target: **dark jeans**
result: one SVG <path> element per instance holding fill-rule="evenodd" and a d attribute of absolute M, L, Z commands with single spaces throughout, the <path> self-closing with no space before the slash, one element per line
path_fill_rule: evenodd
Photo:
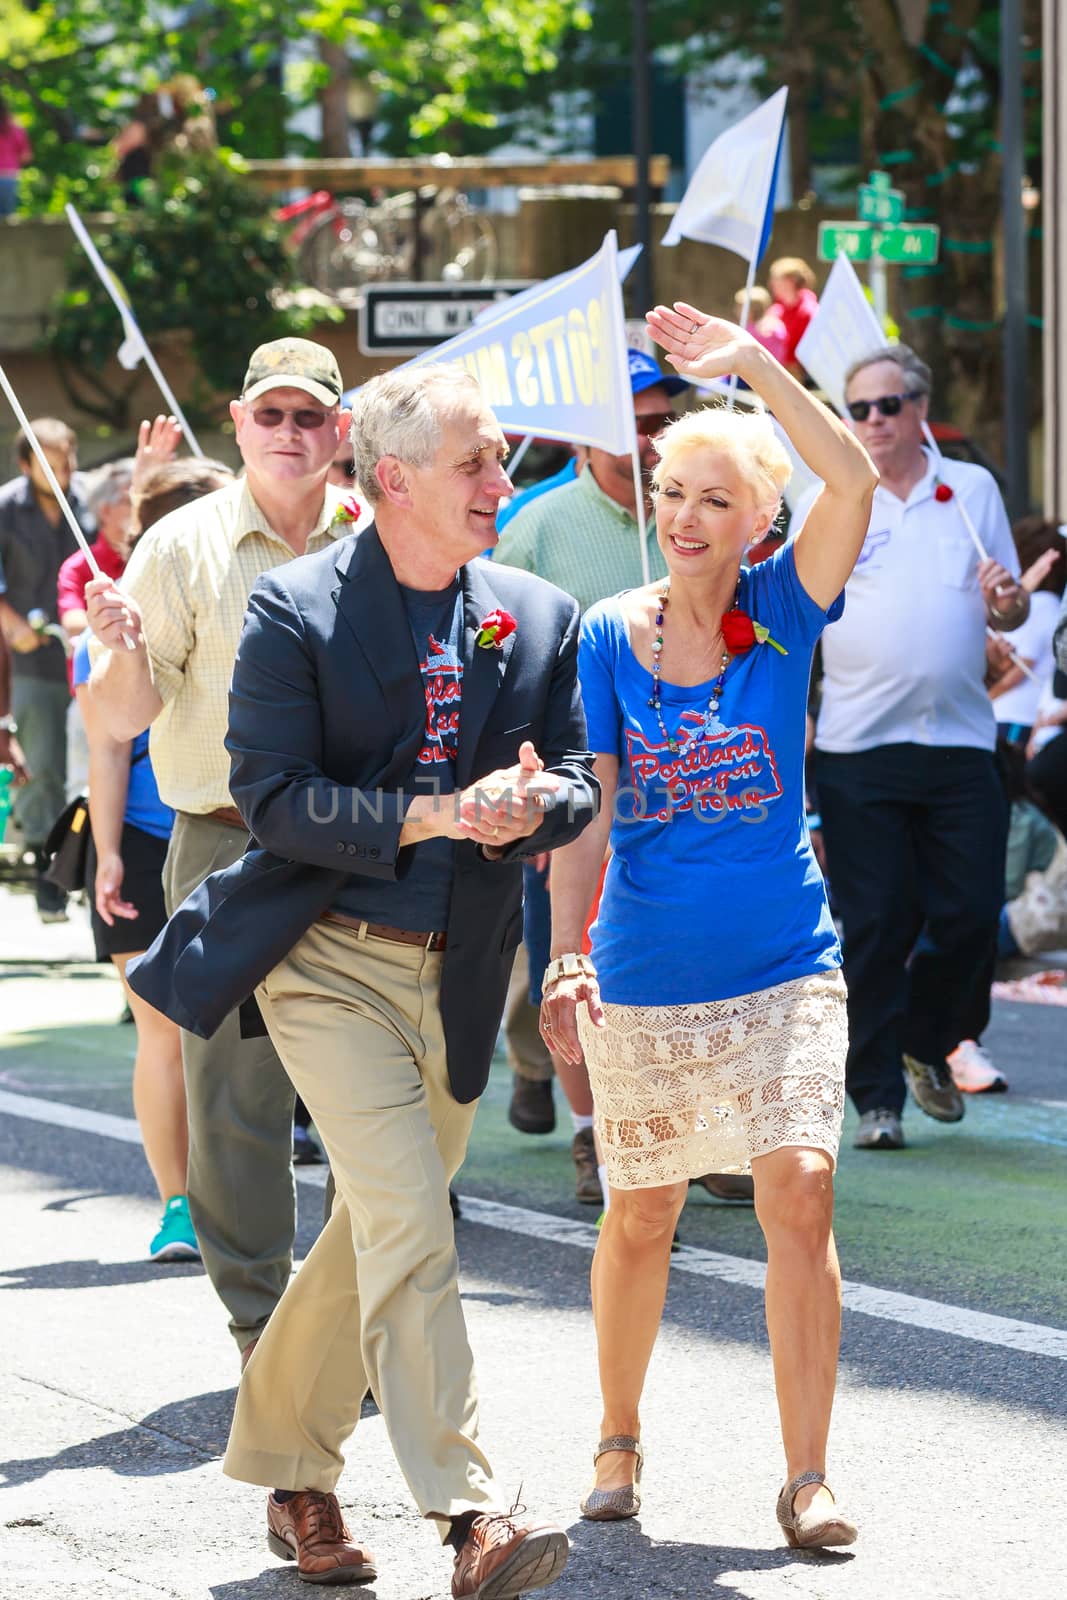
<path fill-rule="evenodd" d="M 1026 765 L 1025 774 L 1027 788 L 1045 813 L 1062 832 L 1067 832 L 1067 733 L 1061 733 L 1041 748 Z"/>
<path fill-rule="evenodd" d="M 1007 805 L 993 754 L 970 748 L 935 748 L 900 743 L 846 756 L 817 752 L 816 771 L 828 868 L 843 929 L 850 1037 L 845 1086 L 860 1113 L 879 1107 L 901 1112 L 906 1097 L 900 1056 L 905 1052 L 927 1062 L 941 1062 L 963 1037 L 975 1037 L 988 1019 L 991 968 L 1004 889 Z"/>

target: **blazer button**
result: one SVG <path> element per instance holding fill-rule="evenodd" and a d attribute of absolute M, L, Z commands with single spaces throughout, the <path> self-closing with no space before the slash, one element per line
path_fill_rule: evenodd
<path fill-rule="evenodd" d="M 348 853 L 351 855 L 355 855 L 358 853 L 358 849 L 357 845 L 353 843 L 349 843 L 346 848 Z"/>
<path fill-rule="evenodd" d="M 368 854 L 371 859 L 378 859 L 380 856 L 380 849 L 377 847 L 372 847 L 368 850 Z"/>
<path fill-rule="evenodd" d="M 341 853 L 345 853 L 345 845 L 342 841 L 338 841 L 335 847 L 337 852 Z"/>

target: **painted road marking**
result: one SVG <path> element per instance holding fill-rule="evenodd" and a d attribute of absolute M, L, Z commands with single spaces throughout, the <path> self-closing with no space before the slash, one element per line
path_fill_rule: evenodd
<path fill-rule="evenodd" d="M 996 1346 L 1067 1361 L 1067 1330 L 995 1315 L 848 1281 L 842 1285 L 843 1305 L 848 1311 Z M 592 1252 L 599 1234 L 593 1225 L 481 1198 L 460 1195 L 464 1221 Z M 58 1102 L 0 1090 L 0 1113 L 140 1145 L 141 1141 L 136 1120 Z M 685 1246 L 672 1259 L 672 1270 L 707 1277 L 759 1292 L 763 1290 L 766 1270 L 761 1262 Z M 298 1180 L 316 1188 L 325 1187 L 327 1168 L 295 1168 Z"/>

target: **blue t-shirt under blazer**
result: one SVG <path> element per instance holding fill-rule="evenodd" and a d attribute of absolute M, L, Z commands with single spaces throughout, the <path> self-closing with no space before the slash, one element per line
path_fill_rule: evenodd
<path fill-rule="evenodd" d="M 789 653 L 783 656 L 768 643 L 757 644 L 728 664 L 716 726 L 705 717 L 715 679 L 688 688 L 661 682 L 662 720 L 681 749 L 671 752 L 650 705 L 652 676 L 634 655 L 618 596 L 600 602 L 587 612 L 582 625 L 579 668 L 591 750 L 619 756 L 619 783 L 610 838 L 612 852 L 591 944 L 603 999 L 609 1003 L 646 1006 L 692 1004 L 735 997 L 840 966 L 841 953 L 804 815 L 805 714 L 812 655 L 823 626 L 842 615 L 843 596 L 824 612 L 807 593 L 798 578 L 791 544 L 757 567 L 742 569 L 738 604 Z"/>

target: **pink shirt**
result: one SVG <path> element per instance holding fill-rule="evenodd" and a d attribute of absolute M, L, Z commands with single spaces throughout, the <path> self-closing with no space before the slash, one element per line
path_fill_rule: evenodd
<path fill-rule="evenodd" d="M 15 120 L 9 120 L 5 127 L 0 127 L 0 175 L 8 176 L 17 174 L 30 158 L 31 154 L 29 139 L 24 129 Z"/>

